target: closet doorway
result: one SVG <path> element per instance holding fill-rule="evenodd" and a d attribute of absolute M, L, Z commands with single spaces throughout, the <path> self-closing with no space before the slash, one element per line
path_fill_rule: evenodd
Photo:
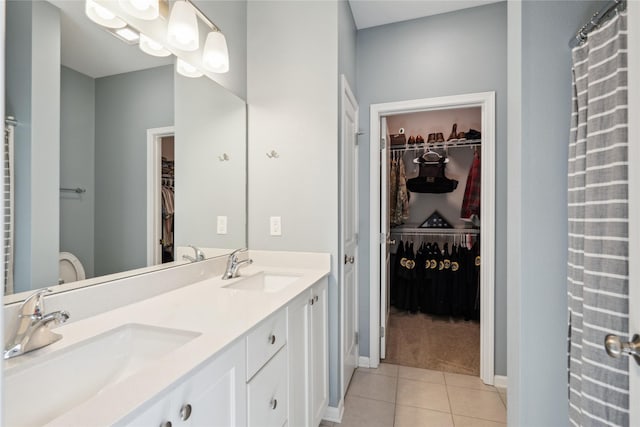
<path fill-rule="evenodd" d="M 370 205 L 371 236 L 381 236 L 371 240 L 370 255 L 371 276 L 370 303 L 370 364 L 373 368 L 385 357 L 393 357 L 392 363 L 463 373 L 475 373 L 487 384 L 494 384 L 494 356 L 495 162 L 495 93 L 481 93 L 371 105 L 371 146 L 380 148 L 371 150 L 371 182 L 381 184 L 371 186 Z M 420 328 L 433 339 L 459 341 L 460 334 L 469 331 L 470 338 L 458 351 L 465 351 L 464 346 L 476 346 L 467 350 L 479 354 L 479 361 L 466 358 L 471 367 L 456 366 L 455 361 L 442 363 L 448 356 L 437 346 L 399 349 L 398 345 L 413 346 L 420 336 L 399 337 L 398 322 Z M 471 190 L 479 177 L 480 196 Z M 451 129 L 456 121 L 460 122 L 460 129 Z M 391 315 L 395 321 L 390 327 Z M 418 139 L 417 128 L 422 136 Z"/>
<path fill-rule="evenodd" d="M 147 265 L 151 266 L 174 261 L 175 257 L 173 238 L 175 179 L 174 157 L 175 131 L 174 127 L 152 128 L 147 130 Z"/>

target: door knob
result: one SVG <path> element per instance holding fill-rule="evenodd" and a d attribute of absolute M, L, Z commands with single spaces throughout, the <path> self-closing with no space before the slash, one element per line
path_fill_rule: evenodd
<path fill-rule="evenodd" d="M 618 335 L 608 334 L 605 338 L 605 348 L 607 353 L 610 357 L 617 358 L 624 354 L 633 356 L 636 362 L 640 365 L 640 336 L 636 333 L 630 342 L 623 342 Z"/>
<path fill-rule="evenodd" d="M 387 241 L 387 245 L 394 245 L 396 244 L 396 240 L 394 239 L 388 239 Z"/>
<path fill-rule="evenodd" d="M 351 256 L 345 255 L 344 262 L 345 264 L 349 263 L 354 264 L 355 260 L 354 256 Z"/>

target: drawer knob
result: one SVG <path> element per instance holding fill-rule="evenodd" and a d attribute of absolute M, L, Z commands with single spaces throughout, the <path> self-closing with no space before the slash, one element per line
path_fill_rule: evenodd
<path fill-rule="evenodd" d="M 185 421 L 189 419 L 191 415 L 192 411 L 192 406 L 189 404 L 184 404 L 180 410 L 180 417 L 182 421 Z"/>
<path fill-rule="evenodd" d="M 273 398 L 272 397 L 270 404 L 272 410 L 275 410 L 277 406 L 277 399 Z"/>
<path fill-rule="evenodd" d="M 317 302 L 319 298 L 317 294 L 314 298 L 314 302 Z"/>
<path fill-rule="evenodd" d="M 170 421 L 166 421 L 162 423 L 161 423 L 159 427 L 172 427 L 172 423 Z"/>
<path fill-rule="evenodd" d="M 276 340 L 276 336 L 273 334 L 271 334 L 268 339 L 268 342 L 273 345 L 274 343 L 275 345 Z"/>
<path fill-rule="evenodd" d="M 314 305 L 315 301 L 314 297 L 313 299 L 312 297 L 310 300 L 310 305 Z"/>

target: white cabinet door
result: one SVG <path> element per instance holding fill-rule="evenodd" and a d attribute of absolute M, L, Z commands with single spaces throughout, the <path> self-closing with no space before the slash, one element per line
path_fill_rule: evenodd
<path fill-rule="evenodd" d="M 133 427 L 162 426 L 169 421 L 173 427 L 192 426 L 229 427 L 247 427 L 247 410 L 245 372 L 246 367 L 245 354 L 245 341 L 241 340 L 202 367 L 198 369 L 168 393 L 157 397 L 152 404 L 141 412 L 135 411 L 116 425 Z"/>
<path fill-rule="evenodd" d="M 287 342 L 289 361 L 289 425 L 300 427 L 310 427 L 310 411 L 309 407 L 310 395 L 310 377 L 308 373 L 310 369 L 309 351 L 310 341 L 310 309 L 311 291 L 306 291 L 290 303 L 287 309 L 288 313 L 288 333 Z"/>
<path fill-rule="evenodd" d="M 328 405 L 328 301 L 327 278 L 325 278 L 312 287 L 312 298 L 310 322 L 311 324 L 311 344 L 310 349 L 311 371 L 311 404 L 312 426 L 318 426 L 323 416 Z"/>

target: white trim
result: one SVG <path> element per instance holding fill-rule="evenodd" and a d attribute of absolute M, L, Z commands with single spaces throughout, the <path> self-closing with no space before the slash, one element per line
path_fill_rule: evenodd
<path fill-rule="evenodd" d="M 495 118 L 495 92 L 479 93 L 411 100 L 370 105 L 370 183 L 380 183 L 380 120 L 382 116 L 432 110 L 452 109 L 477 106 L 482 108 L 482 125 L 483 141 L 481 148 L 482 167 L 481 172 L 481 229 L 483 235 L 493 237 L 481 239 L 481 255 L 483 262 L 481 273 L 481 313 L 480 352 L 481 358 L 480 377 L 486 385 L 494 383 L 495 286 Z M 370 189 L 370 261 L 370 366 L 375 369 L 380 361 L 380 259 L 379 242 L 380 230 L 380 185 L 371 184 Z"/>
<path fill-rule="evenodd" d="M 358 362 L 358 367 L 366 368 L 370 368 L 370 357 L 360 356 Z"/>
<path fill-rule="evenodd" d="M 147 238 L 147 266 L 152 266 L 158 264 L 162 261 L 158 243 L 161 235 L 161 198 L 160 194 L 161 180 L 161 138 L 166 136 L 175 135 L 175 126 L 165 127 L 147 129 L 147 205 L 147 230 L 146 234 Z"/>
<path fill-rule="evenodd" d="M 507 376 L 499 375 L 495 375 L 493 384 L 495 388 L 507 389 L 508 381 L 508 380 Z"/>
<path fill-rule="evenodd" d="M 633 1 L 627 2 L 628 46 L 633 46 L 628 53 L 628 117 L 638 117 L 640 113 L 640 48 L 640 3 Z M 629 219 L 629 236 L 637 236 L 640 230 L 640 126 L 637 120 L 629 120 L 628 127 L 629 136 L 628 153 L 629 165 L 628 169 Z M 637 263 L 629 262 L 629 306 L 636 308 L 629 310 L 629 335 L 640 333 L 640 313 L 637 308 L 640 303 L 640 269 Z M 634 362 L 633 358 L 629 356 L 629 402 L 638 402 L 640 398 L 640 366 Z M 629 260 L 637 260 L 640 256 L 640 239 L 629 239 Z M 640 425 L 640 407 L 636 404 L 631 404 L 629 425 Z"/>
<path fill-rule="evenodd" d="M 344 399 L 341 399 L 337 407 L 328 406 L 325 411 L 324 415 L 322 419 L 330 422 L 341 423 L 344 412 Z"/>

